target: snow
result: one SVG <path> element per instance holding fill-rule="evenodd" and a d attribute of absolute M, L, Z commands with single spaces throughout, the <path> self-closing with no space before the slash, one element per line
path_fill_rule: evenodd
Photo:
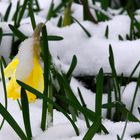
<path fill-rule="evenodd" d="M 88 38 L 85 33 L 77 23 L 75 23 L 70 26 L 68 26 L 63 28 L 59 28 L 50 22 L 47 22 L 47 27 L 49 36 L 50 35 L 56 35 L 64 37 L 64 40 L 60 41 L 49 42 L 50 50 L 54 58 L 57 62 L 56 62 L 58 65 L 58 61 L 61 63 L 61 67 L 63 71 L 67 71 L 70 65 L 73 55 L 76 55 L 78 62 L 77 66 L 74 72 L 74 75 L 97 75 L 98 72 L 101 67 L 103 68 L 105 73 L 110 73 L 111 71 L 108 58 L 109 56 L 109 45 L 111 44 L 113 50 L 116 69 L 118 75 L 124 74 L 124 76 L 129 76 L 132 71 L 140 59 L 139 52 L 140 50 L 139 45 L 140 41 L 139 39 L 134 41 L 122 41 L 118 40 L 118 35 L 122 35 L 123 38 L 125 38 L 126 34 L 129 34 L 130 24 L 130 20 L 128 16 L 122 15 L 118 15 L 120 16 L 115 16 L 112 20 L 104 22 L 99 23 L 99 25 L 94 25 L 94 24 L 87 21 L 81 22 L 82 25 L 91 33 L 92 37 Z M 19 28 L 22 32 L 28 36 L 31 36 L 33 32 L 32 29 L 31 24 L 29 24 L 29 18 L 22 21 L 23 25 Z M 104 35 L 107 25 L 109 26 L 109 39 L 106 39 Z M 44 21 L 46 21 L 36 15 L 36 19 L 37 23 Z M 139 73 L 139 70 L 137 70 L 134 75 L 134 77 L 137 77 Z M 60 57 L 60 61 L 56 58 Z M 27 28 L 27 30 L 24 29 Z M 117 24 L 117 29 L 116 27 Z M 72 46 L 71 44 L 72 41 Z"/>
<path fill-rule="evenodd" d="M 79 118 L 76 124 L 78 127 L 80 131 L 80 135 L 76 136 L 75 132 L 72 126 L 64 116 L 63 114 L 55 110 L 54 111 L 54 119 L 53 126 L 49 128 L 44 132 L 41 131 L 40 126 L 40 122 L 42 105 L 42 101 L 38 99 L 35 103 L 30 104 L 30 115 L 31 125 L 33 133 L 33 140 L 46 140 L 46 138 L 49 140 L 81 140 L 85 134 L 87 130 L 86 124 L 85 124 L 84 120 L 83 120 Z M 109 134 L 108 135 L 102 134 L 96 134 L 94 138 L 96 140 L 100 140 L 104 139 L 109 140 L 116 140 L 116 135 L 120 135 L 121 137 L 123 128 L 124 128 L 125 122 L 119 122 L 115 123 L 111 121 L 107 120 L 103 120 L 103 123 L 109 132 Z M 22 113 L 19 108 L 18 103 L 10 99 L 8 99 L 8 110 L 18 123 L 23 130 L 24 130 L 23 122 L 22 117 Z M 88 108 L 89 107 L 94 103 L 94 94 L 90 91 L 85 89 L 79 82 L 74 79 L 72 79 L 71 85 L 73 89 L 73 90 L 78 88 L 76 87 L 79 87 L 87 104 Z M 6 121 L 1 131 L 0 132 L 0 139 L 7 139 L 14 140 L 19 139 L 18 137 Z M 125 137 L 124 140 L 133 140 L 135 139 L 130 136 L 137 133 L 140 131 L 140 127 L 139 123 L 136 123 L 128 122 L 127 128 L 125 133 Z M 4 102 L 3 97 L 0 97 L 0 102 Z M 3 92 L 2 84 L 0 85 L 1 93 Z M 131 84 L 132 88 L 133 90 L 133 84 L 132 86 Z M 0 120 L 2 119 L 0 116 Z"/>
<path fill-rule="evenodd" d="M 67 72 L 72 60 L 73 55 L 76 55 L 78 62 L 77 66 L 73 74 L 74 76 L 81 75 L 97 75 L 101 66 L 106 74 L 111 72 L 111 70 L 108 59 L 109 55 L 109 45 L 111 44 L 113 50 L 116 70 L 118 75 L 124 74 L 124 76 L 129 76 L 132 71 L 140 59 L 140 54 L 139 56 L 140 48 L 140 40 L 130 41 L 125 40 L 126 34 L 129 34 L 130 30 L 130 18 L 126 15 L 118 15 L 121 9 L 117 10 L 108 9 L 111 20 L 105 22 L 101 22 L 97 25 L 87 21 L 82 21 L 82 6 L 75 3 L 72 7 L 73 16 L 87 29 L 92 36 L 91 38 L 88 38 L 82 28 L 76 23 L 66 27 L 60 28 L 57 27 L 58 17 L 52 19 L 46 23 L 48 35 L 56 35 L 61 36 L 65 39 L 61 41 L 50 41 L 49 46 L 55 65 L 61 70 Z M 54 121 L 53 126 L 49 128 L 44 133 L 40 128 L 40 122 L 42 105 L 42 101 L 38 99 L 35 103 L 30 104 L 31 125 L 33 133 L 33 140 L 79 140 L 83 139 L 84 135 L 87 130 L 85 123 L 80 117 L 76 123 L 80 131 L 80 136 L 76 136 L 76 135 L 72 126 L 64 116 L 58 111 L 54 110 Z M 23 73 L 18 76 L 23 77 L 29 72 L 32 65 L 31 56 L 34 54 L 31 54 L 32 47 L 32 39 L 27 40 L 20 45 L 19 54 L 18 56 L 23 65 L 19 66 L 18 70 Z M 122 136 L 122 131 L 125 125 L 125 122 L 119 122 L 115 123 L 109 120 L 103 119 L 103 123 L 109 132 L 109 135 L 100 134 L 96 134 L 94 138 L 96 140 L 117 140 L 117 135 Z M 81 88 L 80 89 L 88 108 L 94 111 L 95 109 L 95 93 L 85 88 L 83 84 L 78 81 L 74 78 L 72 78 L 71 87 L 75 94 L 78 100 L 80 101 L 78 94 L 77 88 Z M 121 96 L 123 102 L 129 110 L 130 109 L 136 86 L 136 82 L 130 82 L 124 89 Z M 24 131 L 24 129 L 22 117 L 22 113 L 19 108 L 18 103 L 8 98 L 8 110 Z M 4 57 L 8 63 L 10 61 L 9 57 L 11 49 L 12 40 L 12 36 L 4 36 L 1 43 L 0 48 L 0 56 L 4 56 Z M 46 22 L 46 17 L 52 0 L 45 2 L 42 0 L 38 0 L 41 7 L 41 11 L 35 15 L 35 19 L 37 24 L 41 22 Z M 0 139 L 6 139 L 15 140 L 20 139 L 6 121 L 0 133 Z M 23 32 L 26 36 L 31 37 L 33 33 L 30 18 L 25 16 L 21 22 L 19 29 L 22 33 Z M 127 128 L 125 134 L 124 140 L 135 140 L 130 136 L 139 132 L 140 132 L 140 127 L 139 123 L 128 122 Z M 1 22 L 0 25 L 4 33 L 12 33 L 7 24 L 14 24 L 11 20 L 14 13 L 17 0 L 12 0 L 12 10 L 8 22 Z M 134 106 L 133 113 L 136 117 L 140 117 L 139 113 L 137 109 L 140 105 L 139 101 L 140 99 L 140 87 L 137 92 L 136 100 Z M 5 0 L 0 1 L 0 13 L 3 17 L 10 2 Z M 3 89 L 2 83 L 0 81 L 0 94 L 1 92 L 0 102 L 4 104 Z M 104 35 L 107 25 L 109 28 L 109 35 L 107 40 Z M 107 94 L 103 94 L 103 103 L 107 103 Z M 137 70 L 133 76 L 138 78 L 140 66 Z M 54 0 L 55 8 L 60 2 L 60 0 Z M 106 110 L 101 111 L 104 119 L 106 116 Z M 120 34 L 124 39 L 124 41 L 120 41 L 118 38 Z M 140 21 L 139 11 L 138 10 L 136 18 Z M 28 61 L 29 65 L 28 68 L 23 62 L 27 63 L 25 62 Z M 0 115 L 0 121 L 3 119 Z M 23 52 L 27 52 L 24 56 Z M 59 16 L 63 15 L 61 12 Z"/>
<path fill-rule="evenodd" d="M 29 75 L 33 68 L 33 57 L 34 53 L 33 55 L 34 49 L 34 38 L 30 38 L 25 40 L 24 40 L 19 47 L 20 47 L 19 50 L 19 51 L 16 57 L 14 58 L 17 58 L 19 61 L 19 63 L 16 70 L 16 76 L 18 80 L 22 80 L 26 79 Z"/>

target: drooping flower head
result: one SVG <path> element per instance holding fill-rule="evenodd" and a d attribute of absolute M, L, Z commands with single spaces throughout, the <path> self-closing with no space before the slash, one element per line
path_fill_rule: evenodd
<path fill-rule="evenodd" d="M 18 53 L 8 66 L 6 67 L 4 71 L 5 75 L 6 78 L 10 78 L 9 82 L 7 84 L 7 91 L 8 97 L 13 99 L 15 100 L 19 98 L 20 98 L 20 90 L 21 88 L 16 81 L 17 80 L 19 80 L 32 87 L 40 91 L 41 92 L 43 92 L 44 86 L 43 75 L 43 71 L 40 62 L 40 31 L 43 25 L 44 24 L 39 24 L 36 29 L 32 37 L 29 38 L 23 41 L 20 46 L 19 49 Z M 35 95 L 27 91 L 27 94 L 29 102 L 31 102 L 35 101 L 36 97 Z"/>

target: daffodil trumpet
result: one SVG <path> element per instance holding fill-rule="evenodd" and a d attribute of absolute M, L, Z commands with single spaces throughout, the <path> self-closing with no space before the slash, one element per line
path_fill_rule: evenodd
<path fill-rule="evenodd" d="M 20 98 L 20 92 L 21 88 L 16 81 L 17 80 L 19 80 L 32 87 L 41 92 L 43 92 L 44 88 L 43 70 L 42 69 L 40 61 L 40 34 L 43 24 L 44 23 L 40 23 L 36 28 L 32 36 L 32 37 L 29 38 L 23 41 L 20 45 L 18 53 L 14 58 L 8 65 L 5 69 L 4 72 L 6 78 L 10 78 L 10 79 L 7 83 L 7 93 L 8 97 L 13 99 L 16 100 Z M 30 92 L 28 91 L 26 91 L 28 98 L 29 102 L 33 102 L 36 100 L 36 96 Z"/>

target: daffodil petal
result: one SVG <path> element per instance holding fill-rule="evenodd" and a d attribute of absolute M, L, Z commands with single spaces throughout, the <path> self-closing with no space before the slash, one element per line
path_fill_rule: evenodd
<path fill-rule="evenodd" d="M 34 65 L 32 70 L 29 76 L 26 80 L 25 83 L 29 85 L 37 90 L 41 92 L 43 92 L 44 87 L 43 72 L 40 64 L 38 58 L 34 56 Z M 27 93 L 28 97 L 30 103 L 31 102 L 35 100 L 36 98 L 37 97 L 33 94 L 29 92 Z"/>
<path fill-rule="evenodd" d="M 17 84 L 16 80 L 15 75 L 13 75 L 10 80 L 7 84 L 7 90 L 8 98 L 11 98 L 15 100 L 19 98 L 20 96 L 19 92 L 20 94 L 20 89 L 21 87 Z"/>
<path fill-rule="evenodd" d="M 15 59 L 12 60 L 12 62 L 10 62 L 6 68 L 4 70 L 4 74 L 6 78 L 11 77 L 16 69 L 17 66 L 19 62 L 19 60 L 15 58 Z"/>

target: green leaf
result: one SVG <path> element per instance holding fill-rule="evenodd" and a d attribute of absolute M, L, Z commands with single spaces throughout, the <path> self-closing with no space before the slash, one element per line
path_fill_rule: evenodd
<path fill-rule="evenodd" d="M 70 79 L 71 76 L 73 71 L 74 71 L 75 68 L 77 64 L 77 57 L 74 55 L 72 59 L 72 61 L 69 69 L 66 75 L 67 75 L 67 79 Z"/>
<path fill-rule="evenodd" d="M 58 21 L 57 26 L 58 27 L 62 27 L 62 17 L 61 15 Z"/>
<path fill-rule="evenodd" d="M 7 9 L 4 17 L 4 21 L 8 21 L 8 19 L 11 9 L 12 5 L 11 1 Z"/>
<path fill-rule="evenodd" d="M 83 6 L 83 14 L 84 20 L 88 20 L 96 24 L 98 23 L 92 14 L 91 15 L 90 9 L 88 4 L 88 0 L 81 0 L 81 2 Z"/>
<path fill-rule="evenodd" d="M 118 35 L 119 40 L 123 41 L 124 40 L 122 36 L 120 35 Z"/>
<path fill-rule="evenodd" d="M 128 78 L 127 84 L 128 83 L 129 83 L 135 72 L 139 66 L 140 64 L 140 60 L 136 65 Z"/>
<path fill-rule="evenodd" d="M 52 100 L 45 96 L 43 96 L 45 95 L 35 89 L 26 84 L 22 82 L 17 80 L 17 83 L 22 87 L 35 95 L 41 99 L 45 98 L 47 102 L 49 102 L 51 104 L 63 113 L 68 120 L 69 120 L 73 127 L 77 135 L 79 135 L 79 131 L 76 125 L 72 119 L 70 117 L 65 111 L 62 107 L 57 104 Z"/>
<path fill-rule="evenodd" d="M 78 22 L 78 24 L 84 31 L 89 38 L 91 37 L 91 35 L 81 23 L 73 17 L 72 18 L 77 24 Z"/>
<path fill-rule="evenodd" d="M 17 2 L 16 10 L 12 18 L 13 22 L 14 20 L 14 24 L 17 28 L 18 27 L 17 23 L 18 15 L 20 7 L 20 1 Z"/>
<path fill-rule="evenodd" d="M 54 73 L 53 74 L 55 75 L 57 80 L 58 80 L 60 86 L 61 84 L 62 87 L 65 91 L 66 95 L 68 99 L 72 99 L 74 102 L 78 102 L 78 101 L 74 94 L 73 93 L 72 89 L 70 87 L 68 82 L 65 77 L 61 75 L 55 70 L 53 71 Z M 77 111 L 71 106 L 69 106 L 69 110 L 72 116 L 74 121 L 78 120 L 76 119 Z"/>
<path fill-rule="evenodd" d="M 53 10 L 52 14 L 53 16 L 56 15 L 57 15 L 57 14 L 65 5 L 71 1 L 72 0 L 64 0 Z"/>
<path fill-rule="evenodd" d="M 111 78 L 108 84 L 108 97 L 107 102 L 110 103 L 112 102 L 112 84 L 111 86 L 112 82 L 112 80 Z M 113 109 L 109 108 L 107 109 L 107 113 L 106 117 L 107 119 L 111 119 L 112 115 L 112 110 Z"/>
<path fill-rule="evenodd" d="M 80 103 L 76 102 L 75 102 L 72 100 L 66 98 L 62 96 L 60 97 L 59 95 L 59 99 L 60 99 L 65 102 L 72 106 L 76 109 L 80 111 L 82 114 L 83 112 L 83 116 L 84 115 L 90 120 L 93 122 L 96 121 L 96 116 L 95 112 L 92 111 L 87 108 L 81 106 Z M 104 132 L 106 134 L 108 134 L 108 131 L 107 130 L 103 125 L 102 123 L 101 128 Z"/>
<path fill-rule="evenodd" d="M 54 1 L 52 0 L 48 13 L 47 18 L 47 20 L 50 20 L 52 18 L 53 14 L 54 5 Z"/>
<path fill-rule="evenodd" d="M 15 35 L 22 41 L 23 41 L 28 38 L 20 31 L 14 26 L 10 24 L 9 25 L 10 30 L 11 29 L 14 34 Z"/>
<path fill-rule="evenodd" d="M 84 140 L 91 140 L 98 131 L 100 127 L 100 118 L 96 117 L 96 120 L 88 130 L 83 139 Z"/>
<path fill-rule="evenodd" d="M 107 25 L 105 32 L 105 36 L 108 40 L 109 32 L 109 26 Z"/>
<path fill-rule="evenodd" d="M 72 13 L 71 9 L 72 5 L 72 1 L 70 2 L 65 6 L 64 11 L 63 25 L 64 26 L 62 27 L 67 26 L 72 24 L 72 19 L 71 15 Z"/>
<path fill-rule="evenodd" d="M 17 80 L 17 83 L 25 89 L 34 94 L 41 99 L 46 98 L 46 100 L 59 110 L 67 117 L 72 124 L 76 132 L 76 134 L 78 134 L 80 133 L 77 133 L 77 129 L 75 128 L 76 126 L 75 127 L 74 123 L 73 119 L 72 121 L 70 117 L 66 115 L 64 110 L 57 104 L 40 92 L 26 84 L 22 82 Z M 72 106 L 73 106 L 80 111 L 85 115 L 92 121 L 95 121 L 95 117 L 96 117 L 94 112 L 86 108 L 81 107 L 80 103 L 76 102 L 74 102 L 66 98 L 61 96 L 62 97 L 59 97 L 61 100 L 71 105 Z M 104 126 L 102 124 L 102 129 L 107 135 L 108 133 L 108 132 Z"/>
<path fill-rule="evenodd" d="M 130 137 L 137 139 L 140 138 L 140 133 L 136 133 L 138 134 L 134 134 Z"/>
<path fill-rule="evenodd" d="M 10 114 L 3 106 L 0 102 L 0 113 L 5 119 L 14 130 L 16 133 L 20 138 L 20 139 L 24 140 L 28 140 L 26 136 L 22 130 L 14 119 Z"/>
<path fill-rule="evenodd" d="M 28 0 L 24 0 L 24 2 L 22 6 L 21 11 L 19 13 L 17 21 L 17 28 L 19 26 L 25 11 L 28 3 L 30 1 Z"/>
<path fill-rule="evenodd" d="M 47 33 L 46 26 L 43 26 L 42 31 L 42 52 L 44 63 L 44 93 L 43 91 L 44 96 L 48 97 L 46 96 L 48 96 L 48 90 L 49 92 L 48 86 L 50 74 L 50 66 L 51 62 L 50 57 L 49 49 L 47 37 Z M 43 131 L 46 129 L 46 123 L 47 107 L 46 98 L 43 98 L 43 102 L 42 113 L 41 123 L 41 127 Z"/>
<path fill-rule="evenodd" d="M 26 92 L 22 86 L 21 91 L 21 98 L 22 112 L 24 123 L 25 128 L 28 139 L 29 140 L 31 140 L 32 136 L 32 134 L 30 122 L 29 106 L 28 100 Z"/>
<path fill-rule="evenodd" d="M 101 125 L 102 111 L 102 100 L 103 88 L 103 84 L 104 78 L 103 69 L 101 68 L 97 77 L 96 89 L 96 93 L 95 106 L 95 113 L 98 118 L 100 118 L 100 120 L 98 120 L 99 129 L 98 132 L 101 132 Z"/>
<path fill-rule="evenodd" d="M 116 107 L 117 101 L 109 103 L 107 103 L 102 105 L 102 108 L 112 108 Z"/>
<path fill-rule="evenodd" d="M 0 63 L 1 73 L 3 86 L 4 92 L 5 108 L 7 110 L 8 103 L 7 98 L 7 92 L 5 79 L 3 67 L 3 58 L 1 58 Z M 0 129 L 1 129 L 4 123 L 5 119 L 4 117 L 0 125 Z"/>
<path fill-rule="evenodd" d="M 117 135 L 117 140 L 121 140 L 122 139 L 118 136 L 120 135 Z"/>
<path fill-rule="evenodd" d="M 63 37 L 54 35 L 49 35 L 48 37 L 47 35 L 47 40 L 50 41 L 58 41 L 63 40 Z"/>
<path fill-rule="evenodd" d="M 1 27 L 0 29 L 0 44 L 1 44 L 3 33 L 3 31 Z"/>
<path fill-rule="evenodd" d="M 29 17 L 30 17 L 33 30 L 36 28 L 36 23 L 34 15 L 34 10 L 33 12 L 32 6 L 30 2 L 28 2 L 29 15 Z"/>
<path fill-rule="evenodd" d="M 36 7 L 36 11 L 40 11 L 41 9 L 40 8 L 40 4 L 39 6 L 38 0 L 35 0 Z"/>
<path fill-rule="evenodd" d="M 48 104 L 48 112 L 47 110 L 48 115 L 47 113 L 48 117 L 47 123 L 48 129 L 51 125 L 52 127 L 53 119 L 53 105 L 49 103 Z M 48 85 L 49 90 L 47 91 L 49 91 L 48 94 L 48 98 L 52 100 L 53 100 L 53 87 L 52 80 L 50 77 L 49 83 L 49 87 Z"/>
<path fill-rule="evenodd" d="M 78 92 L 80 99 L 80 100 L 82 104 L 82 106 L 86 108 L 86 105 L 83 97 L 81 92 L 79 88 L 78 87 Z M 90 128 L 90 124 L 88 118 L 84 115 L 85 120 L 86 122 L 87 128 Z"/>
<path fill-rule="evenodd" d="M 2 55 L 1 60 L 4 67 L 5 69 L 7 65 L 6 62 L 6 61 Z M 5 79 L 5 78 L 4 77 L 4 79 Z"/>
<path fill-rule="evenodd" d="M 130 110 L 130 113 L 134 112 L 133 111 L 134 106 L 136 97 L 138 92 L 137 92 L 139 88 L 140 84 L 140 74 L 139 72 L 139 76 L 137 80 L 137 84 L 135 90 L 132 102 Z"/>
<path fill-rule="evenodd" d="M 114 57 L 112 47 L 113 46 L 109 45 L 109 61 L 112 72 L 112 76 L 114 81 L 115 95 L 115 100 L 117 101 L 121 101 L 121 97 L 120 88 L 119 82 L 117 77 L 117 73 L 115 67 Z"/>
<path fill-rule="evenodd" d="M 128 120 L 134 122 L 140 122 L 139 119 L 136 118 L 125 106 L 125 105 L 119 102 L 113 102 L 109 104 L 108 103 L 103 105 L 102 104 L 102 108 L 112 108 L 117 107 L 120 111 L 124 117 L 127 117 L 127 113 L 128 115 Z"/>
<path fill-rule="evenodd" d="M 126 130 L 127 126 L 128 120 L 126 119 L 124 128 L 122 133 L 121 138 L 119 137 L 120 140 L 123 140 Z M 127 116 L 128 118 L 128 113 Z"/>
<path fill-rule="evenodd" d="M 107 9 L 109 6 L 109 0 L 101 0 L 101 6 L 104 10 L 108 10 Z"/>

